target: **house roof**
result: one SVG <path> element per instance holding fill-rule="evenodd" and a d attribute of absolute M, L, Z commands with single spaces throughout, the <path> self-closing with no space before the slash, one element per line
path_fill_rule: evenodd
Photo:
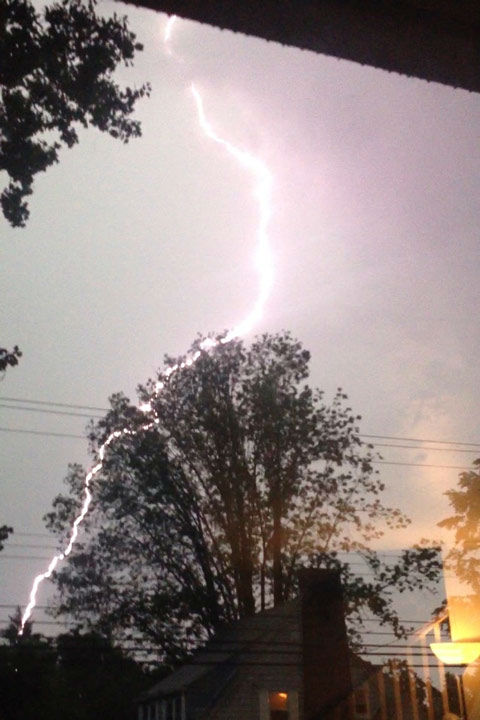
<path fill-rule="evenodd" d="M 214 688 L 217 697 L 233 678 L 239 666 L 259 663 L 259 655 L 262 663 L 269 663 L 273 665 L 301 666 L 303 659 L 301 642 L 300 600 L 296 599 L 238 621 L 231 626 L 220 629 L 208 643 L 194 654 L 190 660 L 154 686 L 139 698 L 143 703 L 163 697 L 184 692 L 190 687 L 203 681 Z M 360 685 L 374 672 L 380 669 L 351 652 L 350 662 L 353 686 Z"/>
<path fill-rule="evenodd" d="M 298 601 L 291 601 L 279 607 L 270 609 L 240 620 L 233 625 L 220 629 L 206 645 L 195 653 L 191 659 L 142 695 L 140 699 L 146 701 L 185 691 L 190 686 L 209 674 L 217 676 L 217 686 L 233 676 L 235 668 L 240 662 L 247 663 L 249 655 L 256 650 L 265 652 L 275 643 L 275 654 L 278 655 L 278 637 L 288 635 L 288 642 L 300 642 L 298 622 L 299 606 Z M 297 662 L 301 662 L 300 645 L 298 645 L 298 653 L 295 657 Z M 287 657 L 280 655 L 275 662 L 280 662 Z M 288 661 L 292 662 L 291 650 L 288 654 Z"/>
<path fill-rule="evenodd" d="M 480 92 L 480 3 L 476 0 L 309 0 L 243 0 L 239 2 L 215 2 L 211 0 L 125 0 L 127 2 L 243 33 L 387 70 Z"/>
<path fill-rule="evenodd" d="M 161 681 L 141 696 L 142 700 L 156 699 L 156 698 L 180 693 L 184 691 L 191 685 L 199 679 L 204 677 L 208 672 L 212 672 L 212 664 L 220 666 L 228 660 L 228 655 L 221 659 L 218 657 L 216 660 L 210 659 L 208 663 L 202 664 L 199 662 L 186 664 L 182 666 Z"/>

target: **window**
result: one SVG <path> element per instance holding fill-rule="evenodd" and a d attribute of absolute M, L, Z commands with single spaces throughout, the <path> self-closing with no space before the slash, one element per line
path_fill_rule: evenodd
<path fill-rule="evenodd" d="M 274 692 L 269 694 L 269 720 L 289 720 L 288 701 L 288 694 L 285 692 Z"/>

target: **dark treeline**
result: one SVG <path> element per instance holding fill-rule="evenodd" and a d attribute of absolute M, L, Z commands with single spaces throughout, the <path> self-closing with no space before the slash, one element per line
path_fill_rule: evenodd
<path fill-rule="evenodd" d="M 76 630 L 50 638 L 32 631 L 32 625 L 27 623 L 23 636 L 18 635 L 20 615 L 19 609 L 5 630 L 1 632 L 0 649 L 0 720 L 58 720 L 68 718 L 74 720 L 129 720 L 135 716 L 134 706 L 136 696 L 162 676 L 162 671 L 149 672 L 98 632 L 82 633 Z"/>

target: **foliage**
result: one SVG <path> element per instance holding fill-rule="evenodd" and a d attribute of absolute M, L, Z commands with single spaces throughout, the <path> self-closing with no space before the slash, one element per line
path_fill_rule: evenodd
<path fill-rule="evenodd" d="M 52 682 L 55 669 L 55 653 L 49 640 L 32 632 L 32 623 L 27 623 L 23 635 L 19 637 L 18 633 L 21 623 L 21 611 L 18 607 L 7 628 L 0 633 L 3 638 L 7 641 L 7 645 L 0 645 L 0 688 L 2 720 L 50 720 L 53 716 L 54 704 L 52 698 Z"/>
<path fill-rule="evenodd" d="M 446 559 L 447 566 L 455 571 L 458 579 L 469 585 L 475 594 L 480 594 L 480 558 L 479 554 L 480 546 L 480 458 L 473 462 L 474 469 L 460 474 L 458 488 L 445 492 L 453 509 L 454 514 L 438 523 L 440 527 L 455 531 L 455 542 Z"/>
<path fill-rule="evenodd" d="M 71 147 L 79 141 L 77 127 L 91 125 L 125 142 L 140 135 L 140 124 L 130 118 L 137 100 L 150 92 L 147 84 L 135 89 L 121 89 L 112 77 L 116 68 L 121 63 L 131 65 L 136 51 L 143 49 L 128 29 L 126 19 L 116 16 L 105 18 L 95 14 L 95 0 L 59 0 L 37 12 L 30 0 L 3 0 L 0 11 L 0 86 L 1 90 L 0 113 L 0 169 L 8 173 L 9 183 L 0 197 L 3 214 L 13 227 L 24 226 L 29 215 L 26 199 L 32 192 L 34 176 L 57 161 L 61 146 Z"/>
<path fill-rule="evenodd" d="M 6 525 L 2 525 L 1 527 L 0 525 L 0 551 L 2 550 L 4 546 L 4 542 L 13 531 L 13 528 Z"/>
<path fill-rule="evenodd" d="M 146 686 L 146 673 L 120 649 L 116 647 L 106 638 L 95 632 L 81 634 L 78 630 L 57 636 L 56 645 L 58 668 L 55 692 L 57 697 L 57 703 L 64 708 L 64 712 L 58 715 L 58 719 L 70 716 L 72 705 L 77 708 L 75 716 L 79 720 L 129 720 L 135 716 L 135 699 Z"/>
<path fill-rule="evenodd" d="M 135 715 L 134 700 L 152 681 L 150 675 L 108 640 L 97 633 L 81 633 L 77 630 L 62 634 L 53 639 L 32 632 L 32 623 L 27 623 L 23 635 L 18 637 L 22 611 L 18 608 L 9 625 L 1 634 L 9 644 L 0 645 L 0 691 L 2 720 L 62 720 L 67 717 L 77 720 L 128 720 Z"/>
<path fill-rule="evenodd" d="M 0 348 L 0 377 L 4 374 L 8 366 L 12 367 L 17 365 L 19 359 L 22 355 L 22 353 L 16 344 L 11 351 L 5 348 Z"/>
<path fill-rule="evenodd" d="M 382 536 L 382 527 L 404 527 L 408 521 L 399 510 L 385 506 L 380 497 L 384 487 L 373 465 L 372 447 L 361 442 L 357 417 L 345 403 L 347 397 L 340 388 L 329 404 L 321 391 L 307 386 L 310 354 L 287 333 L 261 336 L 248 348 L 240 341 L 219 345 L 210 352 L 199 351 L 200 338 L 191 349 L 200 353 L 197 362 L 172 374 L 161 393 L 155 395 L 155 379 L 139 389 L 143 400 L 152 402 L 156 418 L 146 426 L 145 416 L 121 395 L 112 396 L 110 413 L 90 430 L 94 455 L 113 429 L 130 428 L 111 444 L 102 469 L 91 484 L 94 498 L 85 526 L 85 535 L 68 563 L 55 575 L 61 610 L 90 621 L 94 627 L 125 637 L 139 638 L 171 659 L 179 656 L 210 634 L 219 625 L 289 599 L 296 593 L 296 577 L 299 566 L 335 567 L 341 570 L 351 622 L 358 631 L 366 614 L 375 615 L 402 633 L 392 602 L 392 593 L 421 588 L 434 581 L 440 566 L 436 551 L 422 547 L 408 551 L 391 565 L 386 565 L 369 545 Z M 84 477 L 82 467 L 74 465 L 66 478 L 70 493 L 58 496 L 47 519 L 49 529 L 64 536 L 81 505 Z M 356 576 L 343 554 L 355 552 L 363 559 L 371 577 Z M 166 357 L 167 366 L 180 361 Z"/>

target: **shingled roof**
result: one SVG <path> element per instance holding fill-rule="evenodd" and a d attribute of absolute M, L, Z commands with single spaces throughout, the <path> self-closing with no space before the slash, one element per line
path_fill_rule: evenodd
<path fill-rule="evenodd" d="M 235 682 L 238 671 L 246 666 L 254 666 L 258 663 L 291 668 L 295 665 L 299 670 L 303 663 L 300 608 L 300 600 L 296 599 L 239 621 L 233 625 L 220 630 L 215 636 L 186 663 L 154 686 L 140 697 L 138 701 L 146 703 L 191 691 L 195 698 L 194 707 L 190 704 L 190 717 L 202 718 L 208 716 L 208 708 L 213 707 L 231 684 Z M 361 685 L 369 676 L 378 671 L 377 667 L 350 653 L 350 669 L 354 687 Z"/>
<path fill-rule="evenodd" d="M 275 662 L 302 663 L 299 618 L 299 601 L 292 601 L 244 619 L 219 631 L 204 647 L 197 651 L 191 659 L 142 695 L 140 699 L 147 701 L 185 691 L 189 687 L 200 680 L 216 688 L 216 694 L 232 679 L 238 666 L 248 664 L 257 653 L 268 655 L 273 649 Z M 292 657 L 291 642 L 298 649 Z M 278 637 L 283 637 L 283 643 L 279 644 Z"/>

